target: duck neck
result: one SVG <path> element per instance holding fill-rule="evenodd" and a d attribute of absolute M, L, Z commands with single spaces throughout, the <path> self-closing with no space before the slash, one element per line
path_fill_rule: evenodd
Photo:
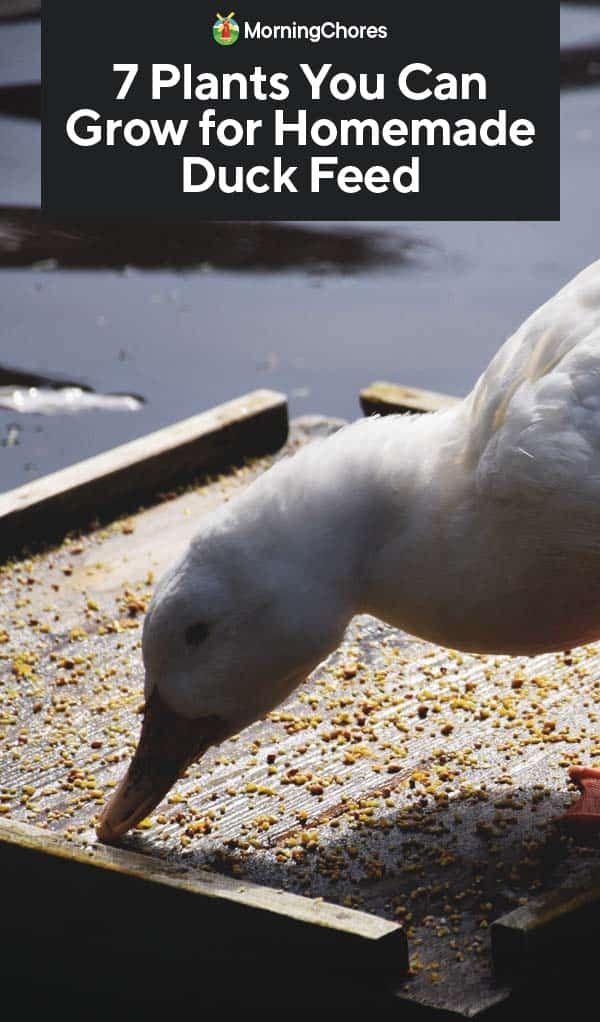
<path fill-rule="evenodd" d="M 291 543 L 295 545 L 298 559 L 311 563 L 316 585 L 326 584 L 348 619 L 356 613 L 370 613 L 399 626 L 409 627 L 411 610 L 419 596 L 419 579 L 423 577 L 423 563 L 442 557 L 446 539 L 440 496 L 442 448 L 449 449 L 450 413 L 418 417 L 393 417 L 357 422 L 320 444 L 311 445 L 288 463 L 290 473 Z"/>

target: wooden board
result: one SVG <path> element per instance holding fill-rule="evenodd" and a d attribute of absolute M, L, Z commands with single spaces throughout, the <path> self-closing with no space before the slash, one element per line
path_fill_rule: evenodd
<path fill-rule="evenodd" d="M 122 854 L 147 857 L 179 870 L 208 872 L 241 885 L 257 885 L 358 910 L 405 926 L 411 950 L 411 975 L 397 973 L 378 988 L 405 1013 L 420 1008 L 467 1018 L 480 1015 L 511 996 L 512 981 L 495 974 L 490 937 L 493 920 L 550 892 L 585 867 L 600 867 L 600 850 L 576 847 L 553 823 L 570 801 L 567 766 L 599 758 L 596 713 L 600 683 L 600 648 L 596 645 L 570 653 L 528 659 L 461 655 L 423 643 L 367 616 L 351 623 L 341 647 L 279 709 L 207 755 L 177 785 L 147 825 L 125 838 Z M 139 626 L 156 577 L 178 555 L 211 509 L 234 495 L 274 461 L 271 456 L 184 490 L 131 516 L 0 570 L 0 818 L 57 834 L 74 848 L 73 860 L 63 859 L 65 876 L 80 875 L 79 856 L 95 855 L 93 820 L 123 770 L 137 739 L 142 689 Z M 294 425 L 282 456 L 334 428 L 325 419 Z M 127 884 L 115 870 L 101 897 L 109 933 Z M 89 953 L 90 934 L 76 917 L 69 927 Z M 294 965 L 282 937 L 281 955 L 269 971 L 279 975 L 280 958 Z M 99 937 L 91 961 L 103 960 L 107 950 Z M 202 950 L 208 932 L 199 923 L 196 938 Z M 68 899 L 69 880 L 52 883 Z M 302 968 L 289 983 L 306 982 Z"/>
<path fill-rule="evenodd" d="M 449 407 L 457 403 L 461 399 L 446 394 L 379 381 L 371 384 L 360 392 L 360 402 L 364 415 L 378 414 L 382 415 L 402 413 L 410 413 L 433 412 Z"/>
<path fill-rule="evenodd" d="M 29 953 L 24 961 L 39 981 L 41 974 L 56 981 L 75 976 L 77 983 L 92 982 L 101 949 L 110 950 L 111 983 L 122 989 L 133 970 L 133 959 L 143 959 L 145 972 L 151 960 L 163 971 L 169 963 L 177 968 L 179 988 L 186 977 L 184 966 L 195 960 L 201 947 L 201 970 L 205 997 L 208 993 L 207 973 L 237 961 L 241 967 L 256 966 L 283 943 L 303 969 L 317 969 L 320 961 L 326 960 L 329 967 L 359 970 L 364 977 L 373 972 L 405 971 L 407 964 L 407 941 L 401 926 L 372 915 L 186 866 L 99 844 L 79 848 L 58 835 L 19 823 L 0 819 L 0 867 L 3 875 L 2 928 L 11 934 L 10 968 L 18 974 L 21 967 L 13 948 L 25 946 L 35 918 L 38 941 L 43 938 L 44 954 Z M 95 933 L 96 954 L 90 961 L 88 941 L 83 956 L 76 948 L 82 941 L 82 931 Z M 188 976 L 190 989 L 198 989 L 198 961 Z M 59 948 L 62 970 L 49 949 L 55 942 Z M 199 932 L 210 934 L 210 940 L 198 939 Z M 0 973 L 8 968 L 4 959 Z"/>
<path fill-rule="evenodd" d="M 94 519 L 116 512 L 166 488 L 201 474 L 238 463 L 245 458 L 273 452 L 284 444 L 288 432 L 287 403 L 284 395 L 268 390 L 258 390 L 106 452 L 0 495 L 0 556 L 6 557 L 35 542 L 51 540 Z"/>
<path fill-rule="evenodd" d="M 584 950 L 587 943 L 592 947 L 597 946 L 600 935 L 600 870 L 596 868 L 591 870 L 579 870 L 563 884 L 496 920 L 492 926 L 492 948 L 495 966 L 499 973 L 517 976 L 535 969 L 547 969 L 551 958 L 560 960 Z"/>

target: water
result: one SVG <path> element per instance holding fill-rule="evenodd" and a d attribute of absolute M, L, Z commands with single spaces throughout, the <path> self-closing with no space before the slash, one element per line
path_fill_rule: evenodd
<path fill-rule="evenodd" d="M 147 269 L 106 269 L 115 253 L 110 237 L 101 247 L 78 242 L 61 260 L 73 266 L 83 260 L 87 269 L 51 269 L 43 242 L 34 238 L 31 244 L 47 269 L 6 266 L 0 270 L 0 365 L 88 386 L 100 393 L 141 395 L 146 403 L 136 412 L 86 411 L 76 415 L 21 415 L 0 408 L 0 489 L 9 488 L 258 386 L 270 386 L 288 392 L 292 414 L 319 412 L 347 417 L 359 415 L 358 390 L 376 378 L 465 394 L 500 343 L 524 317 L 582 267 L 599 257 L 600 85 L 562 92 L 562 219 L 560 224 L 465 223 L 383 224 L 384 247 L 369 224 L 232 227 L 226 237 L 207 227 L 171 239 L 144 241 Z M 39 202 L 39 126 L 36 120 L 0 116 L 0 206 L 35 207 Z M 38 29 L 34 22 L 0 27 L 0 83 L 32 82 L 38 77 Z M 562 27 L 564 45 L 600 41 L 600 6 L 564 5 Z M 126 239 L 124 251 L 139 260 L 141 244 Z M 21 230 L 30 222 L 22 213 L 15 216 Z M 165 258 L 184 269 L 163 268 Z"/>

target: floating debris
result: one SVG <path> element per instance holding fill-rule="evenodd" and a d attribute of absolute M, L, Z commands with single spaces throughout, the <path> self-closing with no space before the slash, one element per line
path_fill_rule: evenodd
<path fill-rule="evenodd" d="M 2 446 L 9 448 L 16 447 L 19 443 L 19 438 L 21 430 L 21 427 L 11 422 L 7 427 L 6 435 L 2 442 Z"/>
<path fill-rule="evenodd" d="M 137 411 L 144 405 L 144 399 L 136 395 L 122 394 L 99 394 L 83 382 L 53 375 L 18 369 L 0 364 L 0 407 L 24 414 L 50 415 L 93 410 L 118 411 Z M 13 443 L 17 441 L 13 436 Z"/>

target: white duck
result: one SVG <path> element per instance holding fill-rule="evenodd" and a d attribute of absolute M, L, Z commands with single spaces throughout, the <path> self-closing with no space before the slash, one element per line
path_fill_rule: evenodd
<path fill-rule="evenodd" d="M 600 260 L 581 273 L 537 312 L 505 343 L 469 395 L 451 409 L 421 417 L 399 416 L 362 420 L 280 462 L 235 499 L 210 515 L 184 555 L 162 578 L 149 609 L 143 630 L 146 712 L 139 744 L 128 772 L 103 814 L 97 831 L 102 840 L 115 840 L 154 808 L 185 768 L 208 748 L 272 709 L 338 644 L 352 615 L 367 612 L 424 639 L 467 651 L 532 654 L 568 648 L 600 637 Z"/>

